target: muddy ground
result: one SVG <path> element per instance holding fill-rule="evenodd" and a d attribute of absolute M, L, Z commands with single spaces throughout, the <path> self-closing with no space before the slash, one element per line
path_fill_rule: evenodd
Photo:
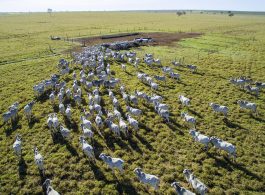
<path fill-rule="evenodd" d="M 153 42 L 148 45 L 154 45 L 154 46 L 158 45 L 163 46 L 173 46 L 175 41 L 176 42 L 185 38 L 190 38 L 197 37 L 203 35 L 200 33 L 170 33 L 158 32 L 155 32 L 151 33 L 134 33 L 130 34 L 130 33 L 123 34 L 119 34 L 108 36 L 110 35 L 105 36 L 87 37 L 74 39 L 74 41 L 79 42 L 83 46 L 88 46 L 105 43 L 110 43 L 120 41 L 131 41 L 135 39 L 136 38 L 152 38 Z"/>

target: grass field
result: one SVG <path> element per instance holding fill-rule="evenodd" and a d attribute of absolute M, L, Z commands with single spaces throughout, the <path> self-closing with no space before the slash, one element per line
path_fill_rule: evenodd
<path fill-rule="evenodd" d="M 0 15 L 0 111 L 1 115 L 15 100 L 20 102 L 19 122 L 13 129 L 1 123 L 0 140 L 0 194 L 42 194 L 42 181 L 34 161 L 33 146 L 37 145 L 45 160 L 46 175 L 52 179 L 53 187 L 62 194 L 154 194 L 154 190 L 139 183 L 132 170 L 137 167 L 142 167 L 144 171 L 159 176 L 161 180 L 160 188 L 157 194 L 170 194 L 174 192 L 170 183 L 176 180 L 189 189 L 182 173 L 183 169 L 189 168 L 208 186 L 210 194 L 261 194 L 265 192 L 265 133 L 265 95 L 263 90 L 258 98 L 229 84 L 228 78 L 244 75 L 250 76 L 255 80 L 265 81 L 265 15 L 236 15 L 232 17 L 219 14 L 189 14 L 179 17 L 174 13 L 134 12 L 66 12 L 49 15 L 44 13 L 16 14 Z M 198 65 L 198 74 L 193 74 L 185 68 L 173 68 L 182 76 L 182 82 L 177 82 L 169 78 L 167 84 L 159 83 L 160 88 L 158 93 L 164 97 L 164 102 L 170 105 L 171 123 L 167 125 L 146 103 L 141 102 L 139 106 L 145 114 L 140 120 L 141 124 L 139 133 L 128 140 L 113 137 L 107 128 L 103 131 L 105 138 L 95 135 L 95 143 L 96 155 L 103 151 L 113 156 L 120 157 L 126 162 L 124 175 L 113 174 L 102 161 L 98 160 L 92 166 L 82 152 L 78 140 L 82 129 L 73 129 L 71 140 L 66 143 L 53 140 L 46 125 L 47 115 L 55 111 L 48 100 L 36 103 L 33 112 L 36 123 L 29 125 L 23 113 L 23 107 L 34 98 L 33 85 L 58 71 L 56 67 L 58 60 L 63 57 L 70 59 L 67 51 L 78 44 L 76 43 L 50 40 L 50 35 L 72 38 L 126 32 L 138 32 L 136 31 L 153 32 L 202 32 L 203 36 L 196 38 L 182 40 L 173 46 L 143 47 L 135 50 L 140 57 L 149 52 L 161 59 L 163 66 L 169 65 L 172 60 L 184 57 L 186 63 L 192 63 Z M 206 154 L 200 144 L 193 142 L 187 128 L 179 116 L 182 108 L 178 100 L 179 93 L 191 98 L 189 113 L 195 116 L 198 122 L 197 129 L 201 132 L 210 136 L 217 136 L 237 146 L 237 159 L 235 164 L 228 158 L 226 153 L 219 153 L 212 146 Z M 126 87 L 127 91 L 132 92 L 136 89 L 147 92 L 151 90 L 139 81 L 135 75 L 136 71 L 133 66 L 128 66 L 128 74 L 120 70 L 120 65 L 113 62 L 111 68 Z M 247 111 L 242 111 L 236 103 L 239 98 L 258 103 L 259 116 L 253 116 Z M 224 122 L 223 117 L 213 113 L 209 106 L 210 101 L 229 106 L 228 122 Z M 13 151 L 12 145 L 18 132 L 23 138 L 23 161 L 19 164 Z M 151 75 L 162 73 L 159 68 L 152 69 L 141 63 L 139 69 Z M 79 126 L 80 109 L 73 107 L 73 121 Z M 104 104 L 110 108 L 108 95 L 104 93 Z M 114 91 L 121 103 L 122 101 L 117 89 Z M 72 86 L 72 79 L 66 86 Z M 121 107 L 125 112 L 125 103 Z M 59 115 L 62 122 L 63 117 Z"/>

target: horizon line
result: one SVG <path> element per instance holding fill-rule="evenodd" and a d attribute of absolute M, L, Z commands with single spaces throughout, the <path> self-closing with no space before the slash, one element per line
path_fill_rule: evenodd
<path fill-rule="evenodd" d="M 146 10 L 142 9 L 144 10 L 57 10 L 52 10 L 53 14 L 55 11 L 56 13 L 63 12 L 137 12 L 141 11 L 142 12 L 147 11 L 145 12 L 160 11 L 196 11 L 216 11 L 220 12 L 224 11 L 239 12 L 250 12 L 265 13 L 265 9 L 264 11 L 252 10 L 218 10 L 212 9 L 214 10 L 204 9 L 162 9 Z M 32 11 L 28 10 L 30 11 L 0 11 L 0 13 L 47 13 L 47 11 Z M 49 9 L 51 8 L 46 8 Z"/>

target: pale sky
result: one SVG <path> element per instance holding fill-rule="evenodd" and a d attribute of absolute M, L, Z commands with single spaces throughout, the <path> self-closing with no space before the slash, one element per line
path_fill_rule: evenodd
<path fill-rule="evenodd" d="M 88 11 L 129 10 L 171 10 L 184 9 L 207 10 L 227 10 L 250 11 L 265 11 L 265 0 L 0 0 L 0 12 L 26 12 L 30 11 L 35 12 L 41 11 L 43 12 L 47 11 L 47 7 L 57 11 Z"/>

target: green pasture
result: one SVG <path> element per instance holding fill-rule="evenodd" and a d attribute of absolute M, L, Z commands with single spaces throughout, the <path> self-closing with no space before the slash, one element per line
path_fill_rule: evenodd
<path fill-rule="evenodd" d="M 12 128 L 0 121 L 0 194 L 42 194 L 42 180 L 34 160 L 33 148 L 36 144 L 45 160 L 46 176 L 52 179 L 52 186 L 62 194 L 173 194 L 174 190 L 169 184 L 176 180 L 189 189 L 182 172 L 186 168 L 191 169 L 197 177 L 209 187 L 209 194 L 261 194 L 265 192 L 265 133 L 265 90 L 261 91 L 259 98 L 232 85 L 228 81 L 230 77 L 251 76 L 254 80 L 265 81 L 265 15 L 248 15 L 240 14 L 230 17 L 225 14 L 205 14 L 193 13 L 178 17 L 174 12 L 63 12 L 50 15 L 46 13 L 32 13 L 0 15 L 0 114 L 4 113 L 13 102 L 20 101 L 19 122 Z M 69 51 L 79 44 L 69 41 L 50 41 L 50 35 L 71 38 L 138 31 L 143 32 L 200 32 L 204 34 L 200 37 L 182 40 L 171 46 L 144 47 L 133 49 L 141 58 L 146 53 L 153 53 L 156 58 L 160 58 L 163 66 L 170 66 L 173 59 L 184 59 L 184 64 L 194 64 L 198 66 L 198 73 L 194 74 L 184 67 L 174 68 L 175 72 L 181 73 L 181 83 L 169 78 L 166 83 L 159 82 L 158 94 L 164 97 L 163 102 L 170 106 L 170 123 L 166 124 L 146 102 L 140 102 L 139 107 L 145 113 L 140 119 L 140 131 L 129 139 L 115 138 L 108 128 L 102 129 L 103 137 L 96 133 L 94 147 L 97 155 L 103 152 L 125 160 L 125 171 L 123 176 L 116 171 L 114 175 L 102 161 L 97 159 L 95 164 L 91 164 L 83 154 L 78 140 L 82 132 L 79 126 L 81 111 L 77 106 L 72 107 L 73 114 L 71 139 L 66 142 L 53 140 L 46 123 L 47 115 L 55 110 L 47 98 L 37 102 L 33 109 L 34 121 L 29 126 L 23 112 L 23 107 L 34 98 L 33 85 L 57 72 L 57 63 L 60 58 L 70 59 Z M 197 118 L 197 129 L 206 135 L 219 137 L 237 146 L 237 158 L 235 163 L 229 159 L 227 154 L 212 147 L 206 153 L 200 144 L 194 142 L 188 132 L 190 130 L 180 117 L 180 112 L 184 109 L 177 100 L 180 93 L 191 98 L 191 105 L 187 111 Z M 152 69 L 141 63 L 138 70 L 127 64 L 127 73 L 122 71 L 119 63 L 111 61 L 111 69 L 126 87 L 127 92 L 131 93 L 136 89 L 150 93 L 150 88 L 139 81 L 135 73 L 140 70 L 151 75 L 162 74 L 161 68 L 156 67 Z M 132 170 L 139 166 L 146 172 L 159 176 L 161 181 L 159 192 L 140 184 Z M 18 132 L 23 137 L 23 161 L 19 163 L 13 151 L 12 145 Z M 258 104 L 258 115 L 256 116 L 245 110 L 240 110 L 236 102 L 240 99 L 248 100 Z M 221 115 L 213 113 L 209 106 L 210 101 L 229 107 L 228 123 Z M 106 89 L 101 88 L 105 108 L 112 108 Z M 113 91 L 121 103 L 122 111 L 127 111 L 118 89 Z M 61 80 L 69 78 L 68 87 L 73 86 L 72 75 L 64 76 Z M 70 65 L 72 69 L 81 70 L 81 66 Z M 64 124 L 64 118 L 59 114 L 60 121 Z M 87 99 L 85 92 L 83 98 Z"/>

